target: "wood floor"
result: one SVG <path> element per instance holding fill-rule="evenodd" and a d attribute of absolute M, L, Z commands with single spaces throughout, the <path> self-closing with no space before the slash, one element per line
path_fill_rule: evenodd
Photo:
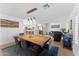
<path fill-rule="evenodd" d="M 0 48 L 0 56 L 3 56 L 2 50 Z"/>
<path fill-rule="evenodd" d="M 59 47 L 58 57 L 59 56 L 73 56 L 73 51 L 70 50 L 66 48 L 63 48 L 62 42 L 54 42 L 54 40 L 51 44 L 51 45 Z M 1 49 L 0 52 L 0 56 L 4 55 L 3 54 Z"/>
<path fill-rule="evenodd" d="M 59 47 L 59 51 L 58 55 L 61 56 L 74 56 L 73 51 L 66 48 L 63 48 L 62 42 L 52 42 L 56 45 L 55 46 Z"/>

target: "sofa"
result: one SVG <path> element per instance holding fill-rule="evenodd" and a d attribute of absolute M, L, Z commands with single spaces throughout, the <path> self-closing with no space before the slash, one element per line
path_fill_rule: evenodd
<path fill-rule="evenodd" d="M 67 48 L 72 50 L 72 46 L 73 36 L 67 33 L 64 33 L 63 36 L 63 47 Z"/>

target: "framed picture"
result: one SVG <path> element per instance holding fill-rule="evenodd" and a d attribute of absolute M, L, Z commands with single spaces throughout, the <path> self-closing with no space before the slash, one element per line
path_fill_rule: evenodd
<path fill-rule="evenodd" d="M 51 25 L 51 28 L 60 28 L 60 24 L 56 25 Z"/>
<path fill-rule="evenodd" d="M 19 22 L 10 20 L 2 19 L 0 19 L 0 27 L 5 27 L 14 28 L 18 28 L 19 26 Z"/>

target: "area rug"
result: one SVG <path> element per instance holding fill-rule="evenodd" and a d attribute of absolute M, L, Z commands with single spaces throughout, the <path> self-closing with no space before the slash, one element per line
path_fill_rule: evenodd
<path fill-rule="evenodd" d="M 43 56 L 58 56 L 58 54 L 59 48 L 57 47 L 52 46 L 49 50 L 45 49 L 44 50 L 40 55 Z"/>
<path fill-rule="evenodd" d="M 22 48 L 17 49 L 15 44 L 14 46 L 13 44 L 13 46 L 8 47 L 2 50 L 3 51 L 3 55 L 6 56 L 34 56 L 34 55 L 31 50 L 26 48 L 27 49 L 20 49 Z M 57 56 L 58 54 L 58 52 L 59 48 L 57 47 L 52 46 L 50 49 L 43 49 L 43 51 L 37 56 Z"/>

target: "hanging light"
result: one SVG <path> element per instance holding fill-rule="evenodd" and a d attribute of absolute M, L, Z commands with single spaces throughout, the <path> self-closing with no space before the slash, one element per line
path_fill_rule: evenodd
<path fill-rule="evenodd" d="M 28 27 L 36 27 L 36 20 L 35 19 L 37 18 L 33 17 L 29 17 L 31 18 L 28 18 Z"/>

